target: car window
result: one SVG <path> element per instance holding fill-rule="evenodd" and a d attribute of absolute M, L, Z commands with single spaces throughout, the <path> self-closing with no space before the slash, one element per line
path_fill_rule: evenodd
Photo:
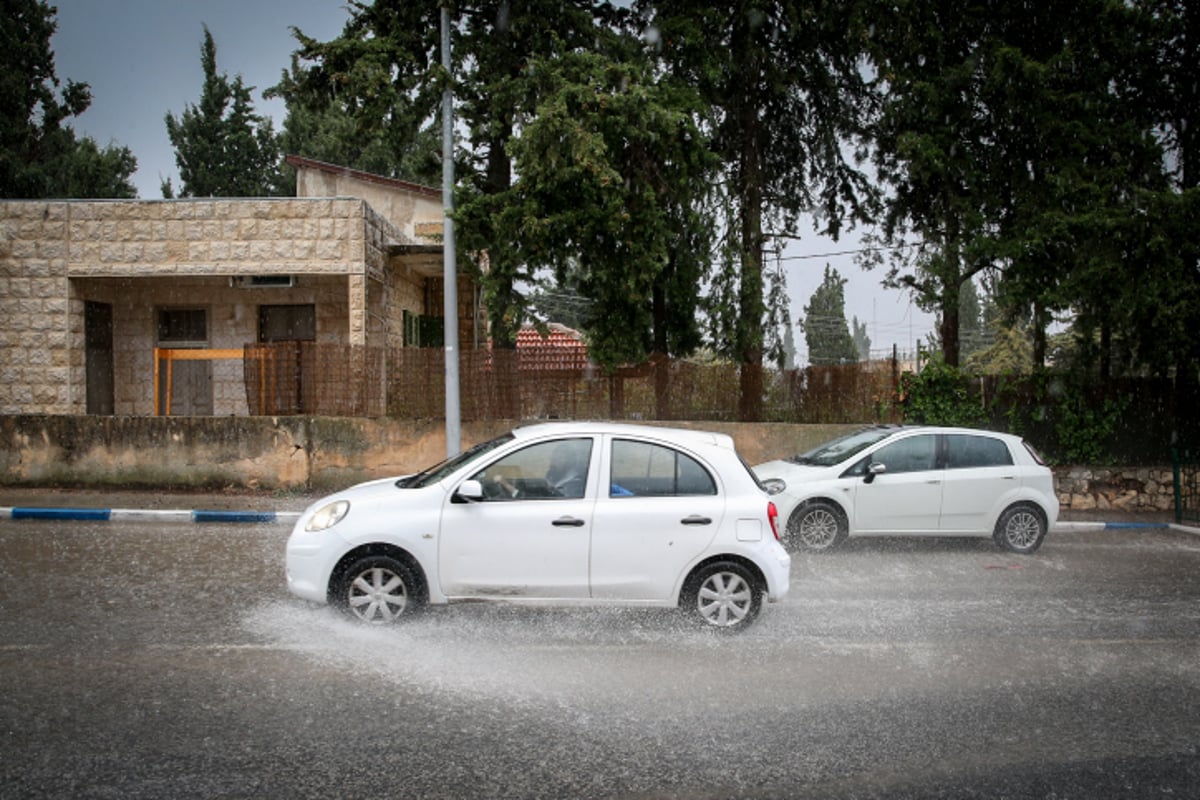
<path fill-rule="evenodd" d="M 870 456 L 870 462 L 885 464 L 887 474 L 895 474 L 936 469 L 937 464 L 936 449 L 937 435 L 929 434 L 910 437 L 885 445 Z"/>
<path fill-rule="evenodd" d="M 610 490 L 611 497 L 650 496 L 715 495 L 717 491 L 716 484 L 708 470 L 692 457 L 668 447 L 649 443 L 618 439 L 613 442 Z"/>
<path fill-rule="evenodd" d="M 509 500 L 579 498 L 584 496 L 591 455 L 592 441 L 589 437 L 538 443 L 521 449 L 498 460 L 471 476 L 482 483 L 485 500 L 501 501 Z"/>
<path fill-rule="evenodd" d="M 1001 466 L 1010 466 L 1013 462 L 1007 443 L 999 439 L 991 437 L 961 434 L 948 434 L 947 439 L 947 467 L 953 469 Z"/>

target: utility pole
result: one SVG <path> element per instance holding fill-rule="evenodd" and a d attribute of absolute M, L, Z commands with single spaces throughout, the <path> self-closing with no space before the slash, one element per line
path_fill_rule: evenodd
<path fill-rule="evenodd" d="M 461 419 L 459 373 L 458 296 L 454 225 L 452 220 L 454 175 L 453 100 L 451 62 L 451 44 L 449 8 L 444 4 L 441 9 L 441 43 L 442 63 L 447 79 L 443 95 L 443 195 L 444 216 L 443 231 L 445 402 L 445 429 L 447 458 L 457 455 L 461 448 Z"/>

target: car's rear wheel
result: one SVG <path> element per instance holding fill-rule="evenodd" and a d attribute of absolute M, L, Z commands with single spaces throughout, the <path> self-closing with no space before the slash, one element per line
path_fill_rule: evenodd
<path fill-rule="evenodd" d="M 749 568 L 732 561 L 720 561 L 703 566 L 692 575 L 685 587 L 684 594 L 684 610 L 706 626 L 725 631 L 736 631 L 750 626 L 760 611 L 764 593 L 760 582 Z"/>
<path fill-rule="evenodd" d="M 815 501 L 796 509 L 789 518 L 786 529 L 787 541 L 792 549 L 814 552 L 828 551 L 845 539 L 848 533 L 848 524 L 840 509 L 826 501 Z"/>
<path fill-rule="evenodd" d="M 993 537 L 999 546 L 1016 553 L 1029 554 L 1037 550 L 1042 542 L 1047 531 L 1046 517 L 1035 507 L 1027 504 L 1018 504 L 1010 507 L 1003 512 L 997 522 Z"/>
<path fill-rule="evenodd" d="M 371 555 L 362 558 L 348 565 L 336 579 L 331 598 L 334 603 L 355 618 L 368 624 L 381 625 L 390 624 L 413 614 L 423 603 L 416 575 L 409 565 L 391 556 Z"/>

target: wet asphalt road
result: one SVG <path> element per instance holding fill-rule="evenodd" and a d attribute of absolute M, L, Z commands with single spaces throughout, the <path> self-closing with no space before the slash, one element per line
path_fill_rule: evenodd
<path fill-rule="evenodd" d="M 865 540 L 828 556 L 795 558 L 792 595 L 765 610 L 755 628 L 738 637 L 712 636 L 680 624 L 672 614 L 610 610 L 538 610 L 472 605 L 435 609 L 397 629 L 367 629 L 288 597 L 281 572 L 287 525 L 96 523 L 0 520 L 0 796 L 119 798 L 365 797 L 440 798 L 658 798 L 1195 797 L 1200 791 L 1200 537 L 1172 530 L 1053 532 L 1035 557 L 1012 557 L 983 540 Z"/>

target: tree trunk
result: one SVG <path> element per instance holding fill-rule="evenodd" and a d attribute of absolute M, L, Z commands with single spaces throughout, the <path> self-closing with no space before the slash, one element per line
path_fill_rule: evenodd
<path fill-rule="evenodd" d="M 668 351 L 665 291 L 661 284 L 656 284 L 652 291 L 653 343 L 650 359 L 654 375 L 655 408 L 657 418 L 661 420 L 672 419 L 670 407 L 670 362 Z"/>
<path fill-rule="evenodd" d="M 745 47 L 734 47 L 744 53 L 740 71 L 746 91 L 737 114 L 741 140 L 737 187 L 741 222 L 741 269 L 739 285 L 739 313 L 736 348 L 740 360 L 739 417 L 740 421 L 758 421 L 762 418 L 763 394 L 763 324 L 765 305 L 763 298 L 762 243 L 763 178 L 759 137 L 758 105 L 754 89 L 762 71 L 758 62 L 761 52 L 747 41 Z M 742 37 L 750 38 L 749 31 L 740 26 L 735 33 L 735 46 Z"/>

